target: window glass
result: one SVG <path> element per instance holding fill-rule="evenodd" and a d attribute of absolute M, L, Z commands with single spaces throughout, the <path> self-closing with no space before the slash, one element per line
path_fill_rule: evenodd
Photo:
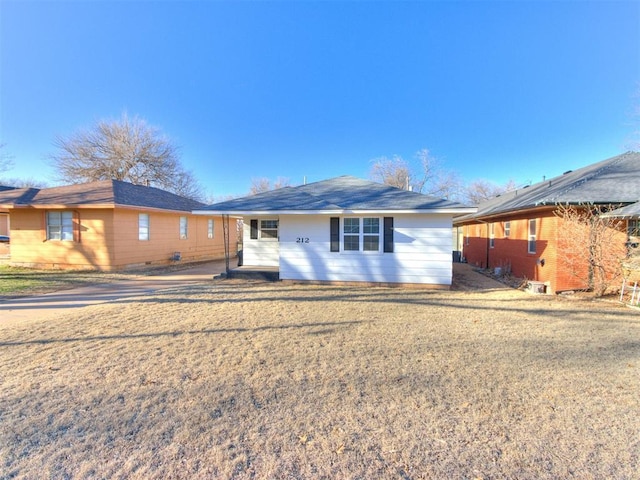
<path fill-rule="evenodd" d="M 209 239 L 213 239 L 214 237 L 214 220 L 212 219 L 208 219 L 207 232 L 208 232 L 207 235 Z"/>
<path fill-rule="evenodd" d="M 360 247 L 360 218 L 345 218 L 343 225 L 343 243 L 345 251 L 359 251 Z"/>
<path fill-rule="evenodd" d="M 529 220 L 529 225 L 528 246 L 528 253 L 536 253 L 536 221 L 534 218 L 533 220 Z"/>
<path fill-rule="evenodd" d="M 144 241 L 149 240 L 149 214 L 141 213 L 139 215 L 139 223 L 138 227 L 139 231 L 139 240 Z"/>
<path fill-rule="evenodd" d="M 509 237 L 510 235 L 510 221 L 508 221 L 504 223 L 504 235 L 505 237 Z"/>
<path fill-rule="evenodd" d="M 342 237 L 343 251 L 370 251 L 379 252 L 381 244 L 381 219 L 377 217 L 367 217 L 363 218 L 344 218 L 342 226 Z"/>
<path fill-rule="evenodd" d="M 491 223 L 489 227 L 490 231 L 489 232 L 489 240 L 490 248 L 494 248 L 495 246 L 495 224 L 493 223 Z"/>
<path fill-rule="evenodd" d="M 180 216 L 180 239 L 187 239 L 188 237 L 188 219 L 186 216 L 182 216 L 181 218 Z"/>
<path fill-rule="evenodd" d="M 59 211 L 57 212 L 47 212 L 47 239 L 50 240 L 73 241 L 73 213 L 70 211 Z"/>
<path fill-rule="evenodd" d="M 269 239 L 278 240 L 278 220 L 261 220 L 260 225 L 261 239 Z"/>
<path fill-rule="evenodd" d="M 363 218 L 363 251 L 379 251 L 380 237 L 380 218 Z"/>

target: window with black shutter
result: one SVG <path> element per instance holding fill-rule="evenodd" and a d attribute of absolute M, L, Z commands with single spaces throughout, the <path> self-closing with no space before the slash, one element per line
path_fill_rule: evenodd
<path fill-rule="evenodd" d="M 394 221 L 393 217 L 384 217 L 384 224 L 383 226 L 384 230 L 383 251 L 386 253 L 392 253 L 394 250 L 393 219 Z"/>
<path fill-rule="evenodd" d="M 338 217 L 330 217 L 330 252 L 340 252 L 340 221 Z"/>

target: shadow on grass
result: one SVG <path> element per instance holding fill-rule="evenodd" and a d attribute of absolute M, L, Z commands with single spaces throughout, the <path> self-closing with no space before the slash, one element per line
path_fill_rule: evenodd
<path fill-rule="evenodd" d="M 393 288 L 389 289 L 374 287 L 365 292 L 346 287 L 322 287 L 311 290 L 304 287 L 296 288 L 289 287 L 254 290 L 250 288 L 240 288 L 236 285 L 234 289 L 220 290 L 198 285 L 194 286 L 155 292 L 154 296 L 114 300 L 115 304 L 169 304 L 173 303 L 190 304 L 226 303 L 231 304 L 268 302 L 277 301 L 288 304 L 293 303 L 334 302 L 409 305 L 431 307 L 452 308 L 460 311 L 460 319 L 472 318 L 473 312 L 494 311 L 520 313 L 536 317 L 553 318 L 564 318 L 591 312 L 597 308 L 602 308 L 602 322 L 614 320 L 637 324 L 640 320 L 627 309 L 614 305 L 608 305 L 583 302 L 577 302 L 575 309 L 565 306 L 558 308 L 553 306 L 558 300 L 553 297 L 536 297 L 526 294 L 513 298 L 492 298 L 489 293 L 471 297 L 459 292 L 450 292 L 400 289 Z M 211 295 L 215 298 L 198 298 L 202 295 Z"/>
<path fill-rule="evenodd" d="M 364 323 L 363 321 L 353 320 L 355 321 L 328 322 L 301 324 L 269 325 L 251 328 L 243 328 L 239 327 L 233 328 L 204 329 L 200 330 L 181 330 L 160 332 L 105 335 L 87 336 L 88 337 L 40 339 L 11 342 L 0 342 L 0 347 L 8 347 L 30 345 L 45 345 L 50 344 L 113 340 L 135 339 L 142 338 L 177 337 L 186 335 L 235 333 L 256 332 L 275 330 L 304 329 L 310 329 L 323 326 L 322 330 L 314 330 L 309 332 L 309 335 L 322 335 L 333 333 L 336 327 L 348 327 Z"/>

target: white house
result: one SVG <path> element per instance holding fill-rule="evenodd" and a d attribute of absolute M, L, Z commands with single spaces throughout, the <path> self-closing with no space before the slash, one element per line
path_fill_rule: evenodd
<path fill-rule="evenodd" d="M 409 191 L 348 176 L 336 178 L 295 187 L 287 187 L 255 195 L 214 204 L 192 212 L 196 214 L 241 217 L 244 225 L 243 252 L 243 265 L 255 267 L 278 267 L 280 280 L 335 282 L 357 282 L 430 285 L 448 287 L 452 278 L 452 247 L 451 243 L 452 221 L 454 216 L 476 212 L 475 208 Z"/>

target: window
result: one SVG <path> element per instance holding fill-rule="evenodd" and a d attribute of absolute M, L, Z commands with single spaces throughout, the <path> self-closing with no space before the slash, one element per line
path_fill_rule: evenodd
<path fill-rule="evenodd" d="M 528 253 L 536 253 L 536 221 L 537 220 L 533 219 L 529 220 L 529 224 L 528 245 Z"/>
<path fill-rule="evenodd" d="M 144 241 L 149 241 L 149 214 L 141 213 L 139 215 L 138 224 L 139 236 L 139 240 Z"/>
<path fill-rule="evenodd" d="M 343 247 L 344 251 L 359 251 L 360 229 L 360 218 L 345 218 L 343 224 Z"/>
<path fill-rule="evenodd" d="M 47 240 L 74 241 L 73 212 L 69 211 L 54 211 L 52 212 L 47 212 L 46 219 L 47 217 Z"/>
<path fill-rule="evenodd" d="M 187 239 L 188 237 L 188 218 L 185 216 L 181 216 L 180 219 L 179 227 L 180 231 L 180 239 Z"/>
<path fill-rule="evenodd" d="M 363 218 L 363 251 L 379 251 L 380 235 L 380 218 Z"/>
<path fill-rule="evenodd" d="M 491 223 L 489 226 L 489 244 L 490 248 L 494 248 L 495 246 L 495 223 Z"/>
<path fill-rule="evenodd" d="M 212 219 L 208 219 L 207 228 L 207 238 L 209 239 L 213 239 L 214 237 L 214 220 Z"/>
<path fill-rule="evenodd" d="M 627 230 L 628 236 L 633 237 L 640 237 L 640 220 L 634 219 L 629 219 L 628 222 Z"/>
<path fill-rule="evenodd" d="M 278 220 L 260 220 L 260 238 L 266 240 L 278 240 Z"/>
<path fill-rule="evenodd" d="M 465 244 L 468 246 L 470 243 L 470 226 L 465 226 Z"/>
<path fill-rule="evenodd" d="M 366 218 L 344 218 L 343 223 L 342 237 L 343 251 L 360 251 L 379 252 L 381 243 L 381 222 L 379 217 L 368 217 Z M 385 244 L 385 251 L 393 252 L 393 227 L 391 217 L 386 225 Z"/>
<path fill-rule="evenodd" d="M 504 221 L 504 237 L 507 238 L 510 236 L 510 221 L 506 221 L 505 223 Z"/>

